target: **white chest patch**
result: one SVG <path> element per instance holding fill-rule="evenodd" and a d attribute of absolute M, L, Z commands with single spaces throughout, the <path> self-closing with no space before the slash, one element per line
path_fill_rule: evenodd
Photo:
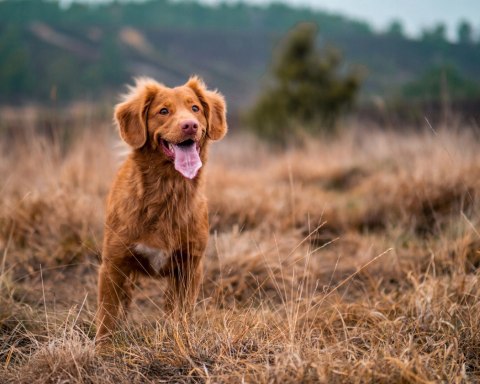
<path fill-rule="evenodd" d="M 136 252 L 147 258 L 148 258 L 151 266 L 157 273 L 166 265 L 170 258 L 170 254 L 160 249 L 147 246 L 143 244 L 136 244 L 134 247 L 135 252 Z"/>

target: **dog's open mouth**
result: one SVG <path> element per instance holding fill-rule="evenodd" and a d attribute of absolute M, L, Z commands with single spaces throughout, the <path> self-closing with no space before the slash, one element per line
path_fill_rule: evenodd
<path fill-rule="evenodd" d="M 162 139 L 161 140 L 161 145 L 165 154 L 174 161 L 175 169 L 185 177 L 191 179 L 195 177 L 202 166 L 202 163 L 199 155 L 200 149 L 199 143 L 191 139 L 186 140 L 180 143 L 175 144 Z"/>

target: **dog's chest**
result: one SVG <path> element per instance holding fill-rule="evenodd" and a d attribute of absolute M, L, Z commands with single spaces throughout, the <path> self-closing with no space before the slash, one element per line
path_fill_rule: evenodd
<path fill-rule="evenodd" d="M 148 259 L 149 262 L 152 269 L 157 273 L 163 268 L 167 265 L 168 261 L 170 260 L 171 254 L 161 249 L 150 247 L 144 244 L 139 243 L 134 246 L 135 252 Z"/>

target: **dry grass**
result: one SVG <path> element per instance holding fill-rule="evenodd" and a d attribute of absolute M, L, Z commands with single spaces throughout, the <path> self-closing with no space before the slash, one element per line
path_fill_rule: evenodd
<path fill-rule="evenodd" d="M 142 280 L 137 291 L 130 319 L 116 337 L 114 350 L 108 355 L 95 355 L 93 342 L 97 268 L 102 234 L 103 202 L 117 163 L 109 123 L 93 124 L 63 140 L 46 136 L 32 128 L 26 134 L 9 136 L 1 151 L 0 251 L 3 256 L 0 271 L 0 382 L 40 383 L 91 382 L 123 383 L 158 382 L 278 382 L 354 382 L 448 382 L 453 384 L 480 380 L 480 321 L 478 267 L 480 262 L 479 205 L 477 195 L 480 185 L 480 142 L 469 132 L 394 133 L 354 130 L 328 142 L 311 141 L 305 148 L 276 153 L 249 137 L 233 136 L 214 147 L 207 171 L 212 230 L 202 294 L 192 321 L 174 322 L 161 312 L 163 282 Z"/>

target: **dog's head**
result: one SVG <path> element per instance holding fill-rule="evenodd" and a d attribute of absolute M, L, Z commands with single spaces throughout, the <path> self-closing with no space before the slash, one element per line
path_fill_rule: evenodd
<path fill-rule="evenodd" d="M 162 156 L 166 159 L 173 162 L 175 169 L 188 178 L 194 178 L 202 165 L 200 155 L 208 140 L 220 140 L 227 133 L 226 108 L 223 96 L 216 91 L 207 90 L 205 84 L 197 77 L 191 77 L 186 84 L 173 88 L 169 88 L 150 79 L 138 79 L 135 86 L 131 87 L 123 102 L 117 105 L 115 109 L 115 118 L 119 128 L 121 138 L 134 149 L 148 148 Z"/>

